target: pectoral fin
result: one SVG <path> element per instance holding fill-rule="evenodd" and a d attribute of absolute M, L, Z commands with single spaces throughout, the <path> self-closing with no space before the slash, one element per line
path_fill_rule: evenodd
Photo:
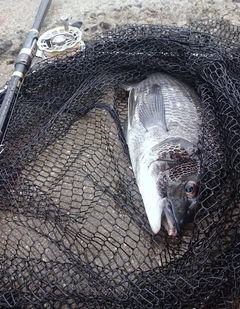
<path fill-rule="evenodd" d="M 139 110 L 139 114 L 140 120 L 144 127 L 148 130 L 152 127 L 155 126 L 159 126 L 162 128 L 167 131 L 166 119 L 165 114 L 165 110 L 164 101 L 162 93 L 161 88 L 158 84 L 154 84 L 148 89 L 147 89 L 143 96 Z"/>

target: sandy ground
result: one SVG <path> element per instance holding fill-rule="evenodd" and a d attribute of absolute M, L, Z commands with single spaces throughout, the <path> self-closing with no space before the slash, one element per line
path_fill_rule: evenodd
<path fill-rule="evenodd" d="M 146 1 L 142 0 L 107 0 L 103 1 L 95 0 L 82 1 L 70 0 L 53 0 L 43 25 L 41 33 L 60 25 L 60 17 L 63 15 L 68 15 L 71 23 L 80 22 L 83 35 L 83 40 L 87 41 L 92 36 L 108 28 L 128 23 L 136 23 L 173 24 L 182 25 L 186 23 L 204 18 L 210 18 L 214 19 L 221 18 L 228 20 L 237 25 L 239 24 L 240 0 L 183 0 L 179 1 L 173 0 L 150 0 Z M 0 87 L 4 85 L 11 77 L 14 66 L 14 61 L 27 36 L 28 31 L 32 26 L 41 0 L 36 1 L 18 0 L 0 0 Z"/>

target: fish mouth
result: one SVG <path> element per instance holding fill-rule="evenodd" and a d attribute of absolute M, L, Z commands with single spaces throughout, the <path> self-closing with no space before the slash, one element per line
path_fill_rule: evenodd
<path fill-rule="evenodd" d="M 171 203 L 166 197 L 164 208 L 162 213 L 162 217 L 161 222 L 164 227 L 168 233 L 169 236 L 177 236 L 183 224 L 184 224 L 190 221 L 194 216 L 196 212 L 198 205 L 198 197 L 191 199 L 191 203 L 187 211 L 185 219 L 181 221 L 177 220 L 177 219 L 174 214 L 173 208 Z"/>
<path fill-rule="evenodd" d="M 177 236 L 179 231 L 179 227 L 177 219 L 176 219 L 174 214 L 172 205 L 170 201 L 167 197 L 160 199 L 156 205 L 157 207 L 145 207 L 149 223 L 154 234 L 157 234 L 160 230 L 162 225 L 165 228 L 169 236 Z"/>
<path fill-rule="evenodd" d="M 191 218 L 195 215 L 198 208 L 199 203 L 198 200 L 198 195 L 197 197 L 190 200 L 191 202 L 191 203 L 188 209 L 187 213 L 187 217 Z"/>
<path fill-rule="evenodd" d="M 174 237 L 178 235 L 179 229 L 177 221 L 174 215 L 174 214 L 171 202 L 166 198 L 164 200 L 164 207 L 162 213 L 162 219 L 161 217 L 162 224 L 167 231 L 169 236 L 173 236 Z"/>

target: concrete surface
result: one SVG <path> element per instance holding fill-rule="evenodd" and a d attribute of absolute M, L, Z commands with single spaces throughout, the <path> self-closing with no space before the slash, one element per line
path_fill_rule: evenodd
<path fill-rule="evenodd" d="M 82 23 L 81 30 L 83 33 L 83 40 L 86 41 L 92 36 L 110 27 L 128 23 L 138 23 L 171 24 L 182 25 L 186 23 L 204 18 L 209 18 L 216 19 L 223 18 L 231 21 L 234 25 L 239 25 L 240 7 L 240 0 L 158 0 L 103 0 L 105 1 L 93 0 L 82 1 L 74 0 L 53 0 L 45 20 L 41 33 L 60 25 L 60 16 L 65 15 L 69 15 L 71 23 L 78 22 Z M 41 0 L 30 1 L 26 0 L 0 0 L 0 87 L 4 85 L 11 77 L 14 66 L 14 61 L 26 38 L 29 30 L 32 26 Z"/>

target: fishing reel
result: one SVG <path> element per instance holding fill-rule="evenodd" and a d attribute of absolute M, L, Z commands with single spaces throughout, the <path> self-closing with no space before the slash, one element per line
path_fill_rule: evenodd
<path fill-rule="evenodd" d="M 66 16 L 62 16 L 60 19 L 63 25 L 63 26 L 58 27 L 51 29 L 44 33 L 40 36 L 37 42 L 38 48 L 37 56 L 44 59 L 51 58 L 55 56 L 58 57 L 75 54 L 76 52 L 85 48 L 85 43 L 81 40 L 82 32 L 78 28 L 69 25 L 69 18 Z"/>

